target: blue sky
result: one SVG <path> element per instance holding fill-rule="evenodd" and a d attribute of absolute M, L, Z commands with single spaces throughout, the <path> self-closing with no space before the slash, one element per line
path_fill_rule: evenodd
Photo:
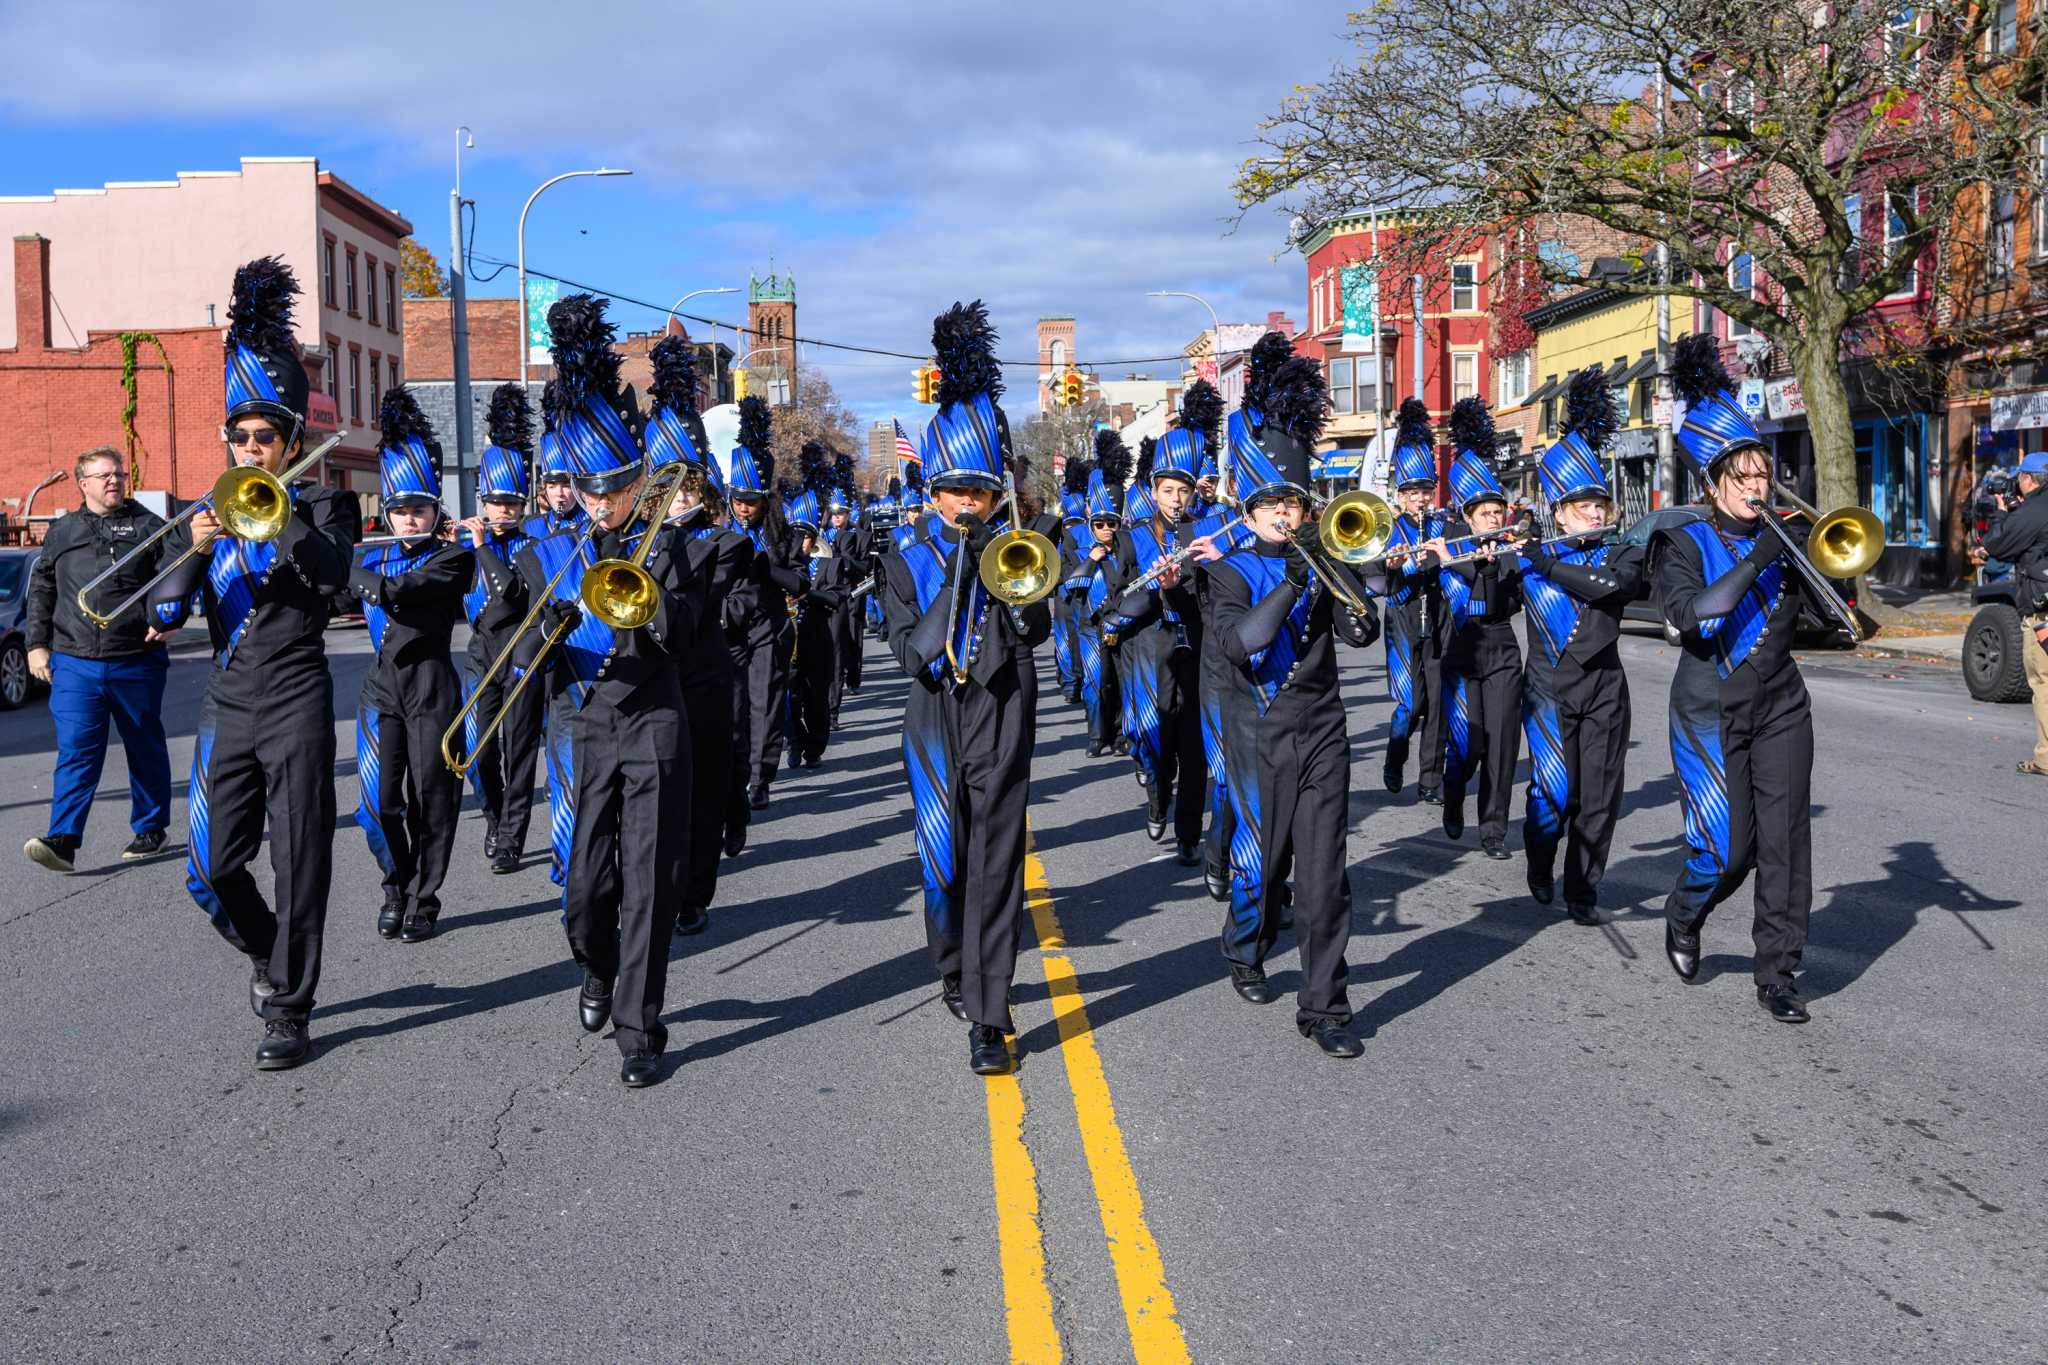
<path fill-rule="evenodd" d="M 1039 314 L 1075 314 L 1082 362 L 1172 354 L 1208 322 L 1196 303 L 1145 298 L 1156 287 L 1204 293 L 1228 322 L 1302 310 L 1302 268 L 1275 216 L 1259 212 L 1232 231 L 1229 180 L 1260 115 L 1343 56 L 1341 3 L 1056 7 L 1001 5 L 420 5 L 371 0 L 325 9 L 332 23 L 302 26 L 307 10 L 235 3 L 146 4 L 106 1 L 0 12 L 9 79 L 0 90 L 0 194 L 234 167 L 240 155 L 308 154 L 413 221 L 419 237 L 446 258 L 455 126 L 470 125 L 478 145 L 464 156 L 463 193 L 477 202 L 476 253 L 511 260 L 519 205 L 538 182 L 560 171 L 606 164 L 634 169 L 633 178 L 568 182 L 541 198 L 527 224 L 529 264 L 662 304 L 695 287 L 744 284 L 772 261 L 797 279 L 801 334 L 903 350 L 926 349 L 931 317 L 956 298 L 986 298 L 1011 357 L 1030 358 Z M 913 416 L 907 362 L 807 350 L 861 417 Z M 693 300 L 690 311 L 743 319 L 743 295 Z M 258 40 L 282 15 L 291 25 L 272 64 Z M 653 327 L 659 313 L 620 306 L 623 327 Z M 511 295 L 511 270 L 473 292 Z M 1029 376 L 1017 374 L 1013 407 L 1029 410 Z"/>

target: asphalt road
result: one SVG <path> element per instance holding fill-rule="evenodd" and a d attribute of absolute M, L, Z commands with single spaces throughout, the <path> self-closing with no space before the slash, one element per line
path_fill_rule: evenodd
<path fill-rule="evenodd" d="M 184 894 L 181 858 L 124 868 L 125 776 L 112 760 L 77 876 L 11 863 L 0 905 L 8 1025 L 0 1033 L 0 1238 L 8 1288 L 0 1355 L 20 1361 L 774 1361 L 1929 1360 L 2042 1359 L 2048 1327 L 2048 1220 L 2042 1206 L 2047 933 L 2037 913 L 2043 787 L 2012 772 L 2030 729 L 2025 709 L 1975 706 L 1948 669 L 1835 656 L 1811 664 L 1819 733 L 1810 1025 L 1778 1026 L 1753 1003 L 1744 895 L 1710 923 L 1701 982 L 1682 987 L 1663 965 L 1656 909 L 1680 859 L 1680 817 L 1661 724 L 1671 654 L 1643 636 L 1625 643 L 1639 717 L 1603 928 L 1580 928 L 1523 896 L 1521 863 L 1492 864 L 1376 785 L 1387 708 L 1377 649 L 1353 659 L 1352 998 L 1368 1041 L 1361 1061 L 1330 1062 L 1294 1033 L 1288 1003 L 1255 1009 L 1232 994 L 1213 942 L 1222 911 L 1145 837 L 1127 762 L 1084 759 L 1079 711 L 1054 702 L 1042 718 L 1032 813 L 1040 942 L 1019 965 L 1017 1078 L 974 1078 L 926 963 L 898 740 L 901 694 L 877 651 L 825 768 L 784 780 L 701 938 L 679 941 L 669 983 L 672 1073 L 655 1089 L 623 1091 L 613 1044 L 576 1027 L 575 984 L 543 863 L 493 879 L 466 811 L 439 939 L 411 948 L 375 937 L 376 868 L 344 815 L 312 1063 L 291 1073 L 255 1073 L 245 970 Z M 52 732 L 41 707 L 0 717 L 0 845 L 43 830 Z M 175 768 L 188 765 L 201 662 L 174 670 Z M 365 661 L 361 634 L 336 636 L 337 694 L 350 705 Z"/>

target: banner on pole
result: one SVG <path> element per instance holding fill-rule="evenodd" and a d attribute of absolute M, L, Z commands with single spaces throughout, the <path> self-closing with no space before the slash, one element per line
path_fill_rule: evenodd
<path fill-rule="evenodd" d="M 1345 266 L 1341 273 L 1342 333 L 1340 348 L 1343 353 L 1370 352 L 1374 344 L 1373 308 L 1376 286 L 1376 269 L 1368 264 Z"/>
<path fill-rule="evenodd" d="M 548 310 L 559 298 L 560 286 L 558 280 L 529 276 L 526 281 L 526 343 L 528 347 L 529 364 L 547 364 L 551 362 L 551 331 L 548 321 Z"/>

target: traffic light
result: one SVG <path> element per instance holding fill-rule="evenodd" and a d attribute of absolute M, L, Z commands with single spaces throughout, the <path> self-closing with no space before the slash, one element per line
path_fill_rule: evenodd
<path fill-rule="evenodd" d="M 916 401 L 920 403 L 936 403 L 942 373 L 936 366 L 926 366 L 914 371 Z"/>
<path fill-rule="evenodd" d="M 1070 369 L 1062 375 L 1060 397 L 1062 405 L 1071 407 L 1080 405 L 1084 398 L 1084 377 L 1078 370 Z"/>
<path fill-rule="evenodd" d="M 734 384 L 734 398 L 735 402 L 743 401 L 748 395 L 748 370 L 744 368 L 736 368 L 731 371 Z"/>
<path fill-rule="evenodd" d="M 913 370 L 914 396 L 914 401 L 921 405 L 930 401 L 930 387 L 927 377 L 927 369 L 921 366 Z"/>

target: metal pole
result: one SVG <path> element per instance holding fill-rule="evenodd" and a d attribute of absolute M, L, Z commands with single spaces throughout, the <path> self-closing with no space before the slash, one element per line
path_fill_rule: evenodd
<path fill-rule="evenodd" d="M 1657 481 L 1663 506 L 1678 502 L 1677 469 L 1673 446 L 1672 417 L 1673 386 L 1669 373 L 1670 332 L 1670 262 L 1668 242 L 1660 239 L 1656 246 L 1658 281 L 1662 288 L 1655 300 L 1656 352 L 1656 393 L 1665 414 L 1664 420 L 1655 422 Z M 1667 88 L 1660 68 L 1655 104 L 1655 128 L 1660 150 L 1666 127 Z M 1669 217 L 1667 213 L 1665 238 L 1669 235 Z"/>
<path fill-rule="evenodd" d="M 1377 448 L 1380 456 L 1390 460 L 1391 452 L 1388 445 L 1384 395 L 1384 366 L 1381 359 L 1383 346 L 1379 297 L 1379 226 L 1376 206 L 1371 209 L 1370 224 L 1372 272 L 1369 296 L 1369 328 L 1372 338 L 1369 359 L 1374 371 L 1375 420 L 1373 441 L 1368 449 Z M 1358 486 L 1364 489 L 1366 478 L 1366 461 L 1361 460 Z"/>
<path fill-rule="evenodd" d="M 466 306 L 466 277 L 461 225 L 462 198 L 460 184 L 461 154 L 465 146 L 473 148 L 475 140 L 466 126 L 456 129 L 455 182 L 450 201 L 451 252 L 449 270 L 457 488 L 455 501 L 459 516 L 466 517 L 475 512 L 477 477 L 474 459 L 473 420 Z"/>
<path fill-rule="evenodd" d="M 550 187 L 567 179 L 589 176 L 629 176 L 633 172 L 629 170 L 602 167 L 594 170 L 580 170 L 560 174 L 544 182 L 532 192 L 523 206 L 518 220 L 517 243 L 517 264 L 520 332 L 519 343 L 519 378 L 523 388 L 528 382 L 526 274 L 524 232 L 528 214 L 536 199 Z"/>

